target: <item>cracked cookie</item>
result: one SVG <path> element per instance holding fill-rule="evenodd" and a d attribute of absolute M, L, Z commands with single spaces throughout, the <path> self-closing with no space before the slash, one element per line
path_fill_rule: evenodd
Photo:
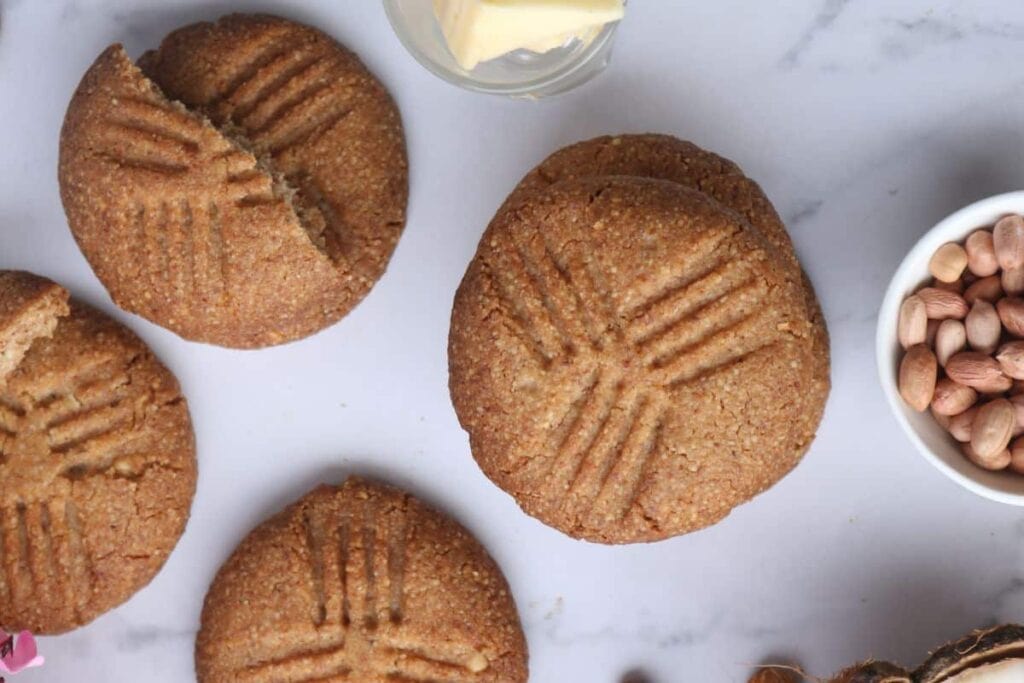
<path fill-rule="evenodd" d="M 196 666 L 199 683 L 230 681 L 431 681 L 515 683 L 527 681 L 527 650 L 517 611 L 504 576 L 484 548 L 457 523 L 397 489 L 351 477 L 340 486 L 321 486 L 256 528 L 241 543 L 215 577 L 205 600 L 196 650 Z"/>
<path fill-rule="evenodd" d="M 69 307 L 53 306 L 35 328 L 52 334 L 37 335 L 0 390 L 0 627 L 11 633 L 24 629 L 43 634 L 60 633 L 82 625 L 127 600 L 157 574 L 184 530 L 195 488 L 196 470 L 194 439 L 187 405 L 173 376 L 135 335 L 107 316 L 72 299 Z M 10 282 L 11 274 L 0 272 L 0 285 Z M 58 286 L 38 278 L 49 290 Z M 0 290 L 2 302 L 10 290 Z"/>
<path fill-rule="evenodd" d="M 456 295 L 449 339 L 450 389 L 458 418 L 469 434 L 472 452 L 485 474 L 513 496 L 526 512 L 572 536 L 605 543 L 653 541 L 712 525 L 739 504 L 771 486 L 796 465 L 814 435 L 821 413 L 818 369 L 814 328 L 800 284 L 769 242 L 736 213 L 698 191 L 674 182 L 638 177 L 610 176 L 562 180 L 506 204 L 488 227 Z"/>
<path fill-rule="evenodd" d="M 108 48 L 87 71 L 70 104 L 62 131 L 59 172 L 62 198 L 73 235 L 96 273 L 117 304 L 189 339 L 240 348 L 263 347 L 305 337 L 339 320 L 361 300 L 382 275 L 404 226 L 408 184 L 405 142 L 399 113 L 388 93 L 353 53 L 313 28 L 271 16 L 238 14 L 178 29 L 134 65 L 119 44 Z"/>
<path fill-rule="evenodd" d="M 4 384 L 7 375 L 16 368 L 35 339 L 51 336 L 59 318 L 68 314 L 68 292 L 48 279 L 22 271 L 0 271 L 0 387 Z"/>

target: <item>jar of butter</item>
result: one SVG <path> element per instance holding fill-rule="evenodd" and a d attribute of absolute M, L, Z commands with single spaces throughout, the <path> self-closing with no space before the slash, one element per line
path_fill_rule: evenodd
<path fill-rule="evenodd" d="M 561 93 L 583 84 L 605 69 L 609 62 L 614 34 L 624 12 L 625 0 L 440 0 L 384 0 L 385 11 L 398 37 L 412 55 L 432 73 L 463 88 L 485 93 L 532 99 Z"/>

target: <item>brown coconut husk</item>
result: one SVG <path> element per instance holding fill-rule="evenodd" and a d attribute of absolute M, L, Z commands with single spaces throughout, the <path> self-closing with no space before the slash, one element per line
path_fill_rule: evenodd
<path fill-rule="evenodd" d="M 914 674 L 914 683 L 941 683 L 969 669 L 1009 659 L 1024 659 L 1024 626 L 1011 624 L 973 632 L 973 633 L 938 649 L 932 655 Z"/>
<path fill-rule="evenodd" d="M 831 683 L 914 683 L 910 673 L 897 665 L 887 662 L 870 661 L 845 670 L 832 679 Z"/>

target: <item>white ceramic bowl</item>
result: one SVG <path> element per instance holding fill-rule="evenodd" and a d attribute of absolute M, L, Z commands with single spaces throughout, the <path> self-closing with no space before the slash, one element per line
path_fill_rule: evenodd
<path fill-rule="evenodd" d="M 897 380 L 899 363 L 902 353 L 897 336 L 898 313 L 903 300 L 929 280 L 928 263 L 936 249 L 947 242 L 961 242 L 975 229 L 992 226 L 1000 218 L 1008 214 L 1024 214 L 1024 190 L 984 199 L 956 212 L 939 223 L 924 235 L 901 263 L 890 283 L 879 313 L 876 341 L 876 355 L 881 384 L 897 420 L 917 449 L 926 460 L 951 479 L 972 492 L 995 501 L 1024 507 L 1024 476 L 1005 472 L 989 472 L 974 465 L 962 454 L 958 444 L 934 420 L 929 412 L 918 413 L 906 406 L 898 392 Z"/>

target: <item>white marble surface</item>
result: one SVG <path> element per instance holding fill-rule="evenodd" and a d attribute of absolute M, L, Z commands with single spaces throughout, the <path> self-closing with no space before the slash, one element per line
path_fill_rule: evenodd
<path fill-rule="evenodd" d="M 598 81 L 553 102 L 525 103 L 469 94 L 433 78 L 402 50 L 376 0 L 239 1 L 155 0 L 0 0 L 0 267 L 26 268 L 53 276 L 139 331 L 177 373 L 191 402 L 202 471 L 190 525 L 163 572 L 130 602 L 72 634 L 41 640 L 48 665 L 13 681 L 187 681 L 193 678 L 192 646 L 203 594 L 217 566 L 251 526 L 316 483 L 354 470 L 385 477 L 440 505 L 468 525 L 493 552 L 514 588 L 530 644 L 532 681 L 615 681 L 630 668 L 643 668 L 655 683 L 745 681 L 750 665 L 766 658 L 795 658 L 820 676 L 868 655 L 916 663 L 933 645 L 995 621 L 1024 620 L 1024 511 L 981 500 L 944 479 L 914 452 L 885 407 L 875 376 L 872 346 L 875 313 L 887 280 L 904 252 L 934 221 L 971 200 L 1024 186 L 1024 4 L 1010 0 L 794 0 L 778 3 L 633 0 L 621 29 L 613 65 Z M 528 518 L 477 470 L 447 398 L 445 349 L 450 299 L 483 227 L 520 174 L 554 148 L 598 133 L 659 130 L 689 138 L 739 161 L 777 203 L 821 298 L 833 333 L 834 389 L 819 437 L 802 465 L 781 483 L 709 530 L 654 545 L 611 548 L 574 542 Z M 412 169 L 409 224 L 387 274 L 364 303 L 342 323 L 301 343 L 251 354 L 190 344 L 114 308 L 71 240 L 59 202 L 55 171 L 59 127 L 69 95 L 89 63 L 109 42 L 124 41 L 134 56 L 182 23 L 243 9 L 276 11 L 320 26 L 356 50 L 396 95 L 406 122 Z"/>

